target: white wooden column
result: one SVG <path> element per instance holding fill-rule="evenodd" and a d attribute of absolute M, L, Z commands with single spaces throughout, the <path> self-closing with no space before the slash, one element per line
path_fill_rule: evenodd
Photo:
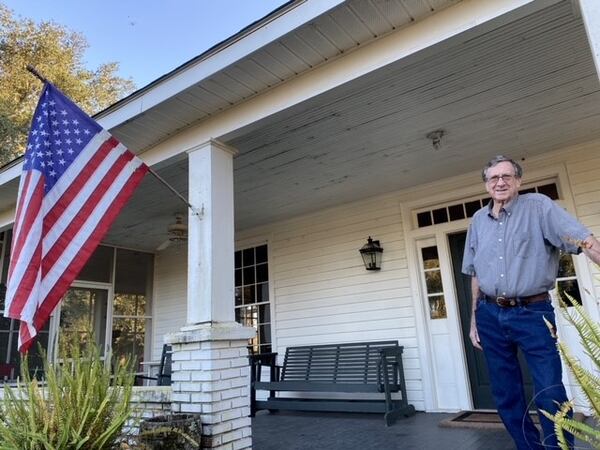
<path fill-rule="evenodd" d="M 211 140 L 188 152 L 189 166 L 189 201 L 195 208 L 203 208 L 203 215 L 199 217 L 190 211 L 188 223 L 188 258 L 187 325 L 215 322 L 234 322 L 234 216 L 233 183 L 233 158 L 235 150 L 219 142 Z"/>
<path fill-rule="evenodd" d="M 597 0 L 577 0 L 579 8 L 586 31 L 596 70 L 598 76 L 600 79 L 600 2 Z"/>
<path fill-rule="evenodd" d="M 188 225 L 188 275 L 187 324 L 177 333 L 165 335 L 165 342 L 172 344 L 172 401 L 171 408 L 174 413 L 200 414 L 202 425 L 202 448 L 221 450 L 252 449 L 250 410 L 248 340 L 256 334 L 254 327 L 244 327 L 234 321 L 234 211 L 233 188 L 233 157 L 236 152 L 222 143 L 212 140 L 189 151 L 189 202 L 196 208 L 204 210 L 201 216 L 190 211 Z"/>

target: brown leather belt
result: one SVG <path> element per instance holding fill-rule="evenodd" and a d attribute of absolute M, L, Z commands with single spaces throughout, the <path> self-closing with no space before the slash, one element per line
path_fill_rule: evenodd
<path fill-rule="evenodd" d="M 500 296 L 496 297 L 490 296 L 480 291 L 479 295 L 479 299 L 483 300 L 489 303 L 495 304 L 502 307 L 508 307 L 523 306 L 528 304 L 540 302 L 545 301 L 549 299 L 549 293 L 547 292 L 542 293 L 529 296 L 519 297 L 506 297 Z"/>

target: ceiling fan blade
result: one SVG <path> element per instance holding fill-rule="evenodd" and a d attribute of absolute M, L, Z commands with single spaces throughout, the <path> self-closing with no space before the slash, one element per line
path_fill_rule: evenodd
<path fill-rule="evenodd" d="M 164 250 L 170 245 L 172 241 L 169 239 L 167 239 L 167 240 L 160 244 L 156 249 L 156 251 L 160 251 Z"/>

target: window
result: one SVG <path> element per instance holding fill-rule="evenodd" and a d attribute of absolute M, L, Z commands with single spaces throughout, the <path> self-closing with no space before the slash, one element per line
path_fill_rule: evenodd
<path fill-rule="evenodd" d="M 559 263 L 559 268 L 557 278 L 556 286 L 558 298 L 568 307 L 575 304 L 582 305 L 582 299 L 577 279 L 577 277 L 573 260 L 573 256 L 567 253 L 561 252 Z"/>
<path fill-rule="evenodd" d="M 487 205 L 490 200 L 489 196 L 479 198 L 450 205 L 432 208 L 427 208 L 424 210 L 415 212 L 415 221 L 418 228 L 428 227 L 432 225 L 445 223 L 472 217 L 478 210 Z M 546 195 L 555 201 L 559 198 L 557 184 L 552 182 L 527 187 L 520 190 L 520 194 L 537 192 Z"/>
<path fill-rule="evenodd" d="M 148 302 L 152 278 L 153 256 L 149 254 L 130 250 L 117 249 L 116 258 L 116 268 L 114 292 L 112 336 L 111 341 L 113 356 L 119 359 L 127 356 L 136 358 L 138 362 L 143 362 L 146 345 L 146 341 L 149 337 L 147 330 L 151 330 L 151 313 Z"/>
<path fill-rule="evenodd" d="M 105 246 L 99 246 L 90 258 L 42 331 L 38 333 L 37 343 L 31 349 L 29 355 L 29 364 L 31 372 L 42 370 L 43 362 L 37 350 L 39 342 L 43 350 L 56 357 L 58 353 L 49 347 L 49 342 L 57 342 L 59 346 L 66 341 L 60 337 L 67 334 L 76 334 L 84 345 L 90 338 L 88 329 L 93 328 L 95 340 L 103 354 L 110 347 L 115 358 L 134 357 L 139 362 L 143 362 L 149 336 L 151 317 L 150 304 L 152 279 L 153 255 L 146 253 Z M 0 316 L 0 368 L 11 366 L 11 377 L 18 376 L 20 359 L 17 348 L 19 322 Z M 0 233 L 2 273 L 0 288 L 0 306 L 3 312 L 10 250 L 11 231 Z"/>
<path fill-rule="evenodd" d="M 442 282 L 440 264 L 437 246 L 421 247 L 422 266 L 422 270 L 428 302 L 430 319 L 442 319 L 447 317 L 446 307 Z"/>
<path fill-rule="evenodd" d="M 268 249 L 267 245 L 242 249 L 235 252 L 235 315 L 236 321 L 244 325 L 253 327 L 257 330 L 257 334 L 249 343 L 253 352 L 258 353 L 272 352 L 271 339 L 271 322 L 269 290 Z"/>

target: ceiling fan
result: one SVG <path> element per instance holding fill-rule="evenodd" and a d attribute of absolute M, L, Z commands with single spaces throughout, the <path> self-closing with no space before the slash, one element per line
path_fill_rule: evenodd
<path fill-rule="evenodd" d="M 175 217 L 175 222 L 170 224 L 167 228 L 168 239 L 158 246 L 156 250 L 161 251 L 165 249 L 173 243 L 186 242 L 188 237 L 188 229 L 187 224 L 184 223 L 184 215 L 176 212 Z"/>

